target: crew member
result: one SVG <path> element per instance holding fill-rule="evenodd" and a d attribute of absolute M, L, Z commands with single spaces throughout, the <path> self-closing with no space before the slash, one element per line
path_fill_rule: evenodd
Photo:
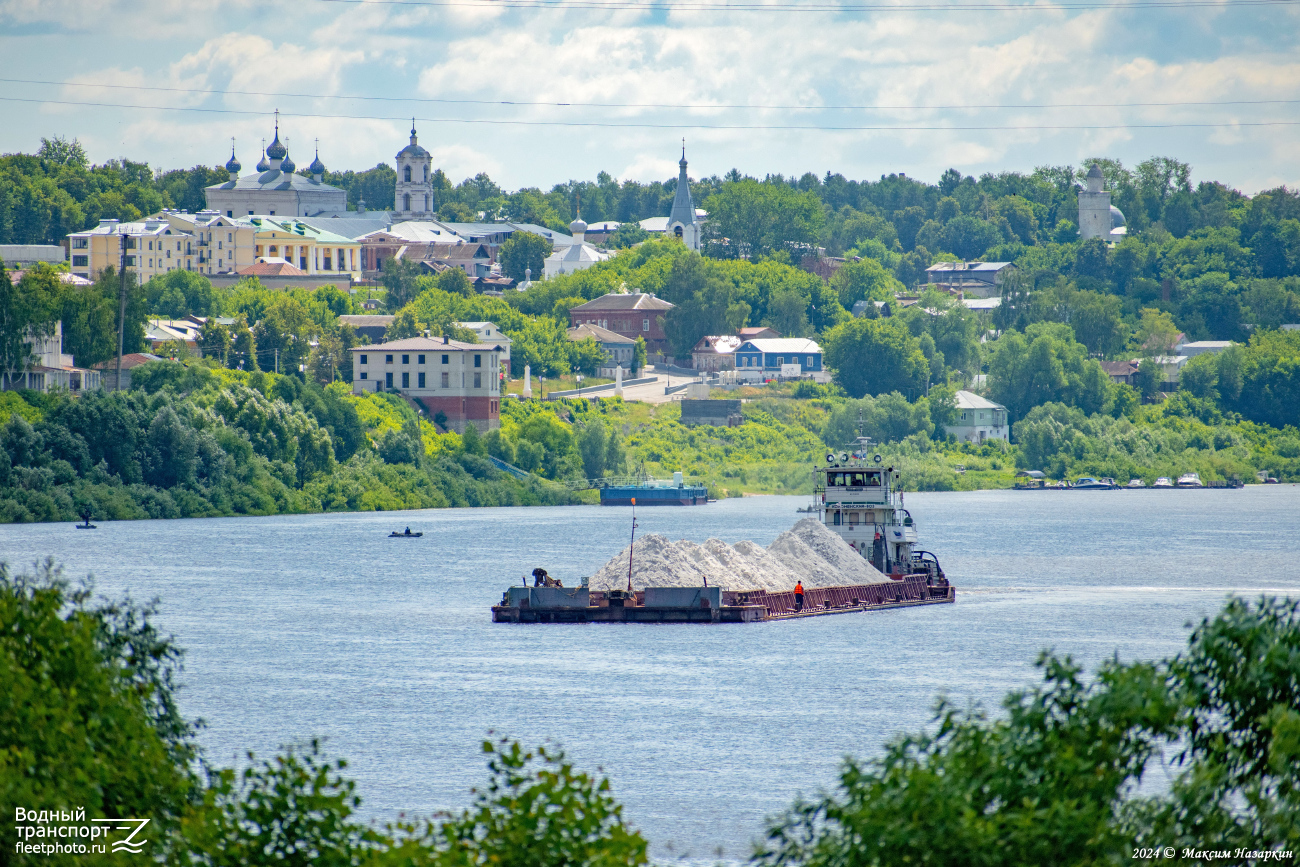
<path fill-rule="evenodd" d="M 804 606 L 804 589 L 801 581 L 798 581 L 794 589 L 795 605 L 796 612 L 802 611 Z"/>

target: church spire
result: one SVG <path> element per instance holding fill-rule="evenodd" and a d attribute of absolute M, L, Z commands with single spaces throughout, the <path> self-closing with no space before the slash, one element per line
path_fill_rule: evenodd
<path fill-rule="evenodd" d="M 688 164 L 685 155 L 685 146 L 683 138 L 681 159 L 679 163 L 679 174 L 675 197 L 669 217 L 669 225 L 679 223 L 683 226 L 694 226 L 696 222 L 695 211 L 691 195 L 689 179 L 687 171 Z"/>

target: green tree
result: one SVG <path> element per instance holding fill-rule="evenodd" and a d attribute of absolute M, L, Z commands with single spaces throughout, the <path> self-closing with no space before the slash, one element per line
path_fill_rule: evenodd
<path fill-rule="evenodd" d="M 385 331 L 384 338 L 386 342 L 414 337 L 423 335 L 427 327 L 426 323 L 419 321 L 413 308 L 408 306 L 399 311 Z"/>
<path fill-rule="evenodd" d="M 113 277 L 107 279 L 103 275 L 91 286 L 63 286 L 60 317 L 63 340 L 63 351 L 74 356 L 75 363 L 81 367 L 89 367 L 115 356 L 117 349 L 117 321 L 119 313 L 119 292 L 120 282 Z"/>
<path fill-rule="evenodd" d="M 188 315 L 207 316 L 218 316 L 223 312 L 222 297 L 206 277 L 196 272 L 179 269 L 175 269 L 153 277 L 144 286 L 150 309 L 154 314 L 167 318 L 180 318 Z"/>
<path fill-rule="evenodd" d="M 587 376 L 594 376 L 598 368 L 606 363 L 607 353 L 599 343 L 592 337 L 588 337 L 580 341 L 570 341 L 570 358 L 569 363 L 572 370 Z"/>
<path fill-rule="evenodd" d="M 605 474 L 609 439 L 605 425 L 598 418 L 580 426 L 576 437 L 578 449 L 582 462 L 586 479 L 599 479 Z"/>
<path fill-rule="evenodd" d="M 838 382 L 850 396 L 858 398 L 896 391 L 906 394 L 919 395 L 926 383 L 930 368 L 918 341 L 900 320 L 891 319 L 853 319 L 830 330 L 822 337 L 826 365 L 833 369 Z"/>
<path fill-rule="evenodd" d="M 74 587 L 50 561 L 29 572 L 14 573 L 0 562 L 0 747 L 0 806 L 9 820 L 0 825 L 0 845 L 14 854 L 19 827 L 12 821 L 18 807 L 48 809 L 84 807 L 86 818 L 148 817 L 154 830 L 149 836 L 167 839 L 198 785 L 188 769 L 196 754 L 192 726 L 179 715 L 174 694 L 182 653 L 152 624 L 156 609 L 123 602 L 94 602 L 89 584 Z M 46 863 L 49 856 L 7 854 L 8 862 L 18 865 Z"/>
<path fill-rule="evenodd" d="M 467 298 L 475 296 L 473 284 L 462 269 L 453 267 L 439 275 L 437 279 L 437 285 L 440 291 Z"/>
<path fill-rule="evenodd" d="M 413 261 L 391 257 L 384 261 L 380 282 L 385 290 L 385 305 L 389 313 L 395 314 L 412 301 L 419 292 L 420 265 Z"/>
<path fill-rule="evenodd" d="M 539 281 L 543 275 L 544 259 L 552 253 L 553 245 L 548 239 L 530 232 L 516 231 L 500 247 L 498 257 L 503 274 L 521 284 L 525 279 L 525 269 L 531 269 L 531 278 Z"/>
<path fill-rule="evenodd" d="M 841 305 L 849 311 L 858 300 L 873 300 L 886 301 L 905 288 L 875 259 L 864 259 L 859 262 L 849 262 L 842 267 L 831 277 L 830 286 L 837 293 Z"/>
<path fill-rule="evenodd" d="M 26 273 L 16 287 L 0 259 L 0 370 L 4 377 L 4 387 L 8 389 L 27 366 L 32 356 L 31 338 L 47 336 L 53 333 L 59 314 L 59 301 L 62 294 L 62 288 L 56 272 L 47 266 L 39 265 Z"/>
<path fill-rule="evenodd" d="M 815 193 L 799 191 L 782 183 L 762 183 L 746 179 L 723 184 L 720 190 L 706 200 L 703 206 L 709 213 L 709 219 L 705 226 L 705 237 L 710 246 L 730 245 L 737 254 L 756 258 L 762 254 L 816 243 L 825 220 L 823 207 Z"/>
<path fill-rule="evenodd" d="M 242 315 L 236 318 L 231 328 L 231 346 L 229 361 L 236 369 L 247 370 L 257 370 L 257 349 L 255 337 L 249 328 L 246 318 Z"/>
<path fill-rule="evenodd" d="M 200 350 L 205 357 L 216 359 L 223 367 L 228 364 L 231 346 L 231 334 L 229 329 L 218 321 L 214 316 L 206 321 L 201 329 L 198 342 Z"/>
<path fill-rule="evenodd" d="M 633 376 L 637 376 L 643 369 L 647 362 L 647 348 L 646 343 L 643 337 L 638 335 L 634 348 L 632 364 L 632 371 Z"/>
<path fill-rule="evenodd" d="M 1007 407 L 1013 418 L 1023 418 L 1033 407 L 1050 402 L 1059 402 L 1080 408 L 1088 415 L 1100 411 L 1109 397 L 1111 382 L 1097 361 L 1088 357 L 1086 348 L 1074 340 L 1072 330 L 1059 323 L 1038 323 L 1031 326 L 1024 335 L 1014 332 L 1005 334 L 996 343 L 989 366 L 989 384 L 992 398 Z"/>

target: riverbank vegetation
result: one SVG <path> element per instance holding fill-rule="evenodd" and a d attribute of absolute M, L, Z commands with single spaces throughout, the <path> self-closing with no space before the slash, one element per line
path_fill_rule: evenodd
<path fill-rule="evenodd" d="M 835 788 L 795 803 L 772 820 L 763 839 L 755 841 L 754 864 L 781 867 L 892 863 L 1022 865 L 1211 859 L 1204 850 L 1255 853 L 1214 858 L 1239 864 L 1291 858 L 1300 842 L 1300 602 L 1263 598 L 1251 603 L 1236 598 L 1194 630 L 1183 653 L 1160 661 L 1107 662 L 1091 677 L 1068 657 L 1042 654 L 1042 683 L 1007 695 L 1000 714 L 938 702 L 933 724 L 922 732 L 898 734 L 875 759 L 847 758 Z M 155 626 L 153 607 L 94 598 L 89 585 L 73 586 L 51 562 L 18 574 L 0 565 L 0 693 L 0 812 L 20 819 L 0 825 L 0 843 L 12 865 L 109 863 L 92 855 L 51 855 L 73 827 L 107 817 L 149 817 L 148 851 L 159 864 L 216 865 L 260 863 L 454 867 L 473 865 L 640 865 L 648 863 L 648 844 L 615 797 L 610 780 L 577 770 L 558 748 L 527 750 L 510 740 L 484 741 L 489 779 L 463 809 L 381 825 L 359 818 L 363 795 L 347 774 L 347 762 L 325 754 L 319 741 L 288 745 L 271 758 L 249 755 L 239 770 L 214 765 L 196 743 L 197 724 L 178 711 L 182 650 Z M 1169 785 L 1155 792 L 1139 783 L 1160 771 Z"/>

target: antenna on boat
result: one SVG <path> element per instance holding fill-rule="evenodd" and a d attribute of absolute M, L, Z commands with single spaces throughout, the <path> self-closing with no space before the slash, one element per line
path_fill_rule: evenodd
<path fill-rule="evenodd" d="M 629 550 L 629 563 L 628 574 L 627 591 L 631 592 L 633 588 L 632 581 L 633 558 L 635 537 L 635 531 L 637 527 L 635 512 L 636 499 L 632 496 L 631 501 L 633 512 L 631 535 L 631 540 Z"/>

